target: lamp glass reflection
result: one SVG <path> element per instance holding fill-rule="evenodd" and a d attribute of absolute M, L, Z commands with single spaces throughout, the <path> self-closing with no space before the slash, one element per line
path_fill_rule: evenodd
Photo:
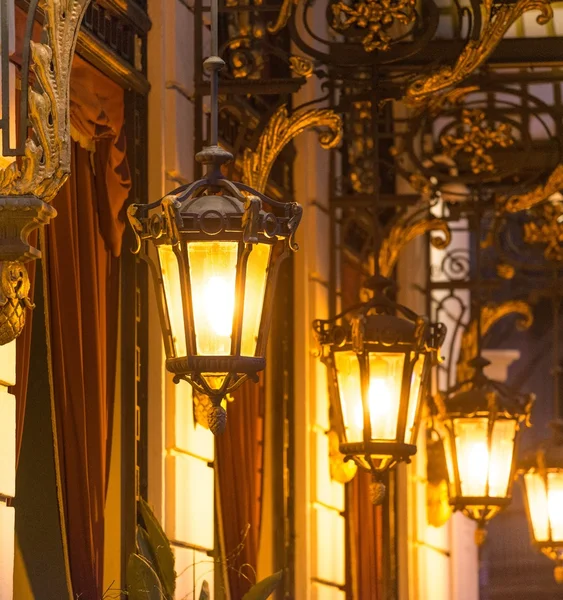
<path fill-rule="evenodd" d="M 187 353 L 186 342 L 186 333 L 184 323 L 184 315 L 182 301 L 182 296 L 181 283 L 178 260 L 171 246 L 165 245 L 158 245 L 158 252 L 168 315 L 170 324 L 175 355 L 184 357 Z"/>
<path fill-rule="evenodd" d="M 368 398 L 371 427 L 371 439 L 376 440 L 396 440 L 400 405 L 403 368 L 405 355 L 401 353 L 369 353 L 369 381 Z"/>
<path fill-rule="evenodd" d="M 419 355 L 413 368 L 411 379 L 411 385 L 405 433 L 405 443 L 412 444 L 416 444 L 415 435 L 415 421 L 422 398 L 421 389 L 424 364 L 426 359 L 424 355 Z"/>
<path fill-rule="evenodd" d="M 359 442 L 363 441 L 364 426 L 362 396 L 360 369 L 360 365 L 357 354 L 351 351 L 344 352 L 335 352 L 334 356 L 337 373 L 339 391 L 347 442 Z"/>
<path fill-rule="evenodd" d="M 218 241 L 216 242 L 188 242 L 188 255 L 189 259 L 193 316 L 197 351 L 198 355 L 208 355 L 217 356 L 230 354 L 233 319 L 235 310 L 236 270 L 238 250 L 238 242 Z"/>

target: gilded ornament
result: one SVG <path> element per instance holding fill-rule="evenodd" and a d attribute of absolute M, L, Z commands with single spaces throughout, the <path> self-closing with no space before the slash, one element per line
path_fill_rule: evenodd
<path fill-rule="evenodd" d="M 70 173 L 71 146 L 69 104 L 69 79 L 76 42 L 81 20 L 90 0 L 47 0 L 43 3 L 45 44 L 31 41 L 31 68 L 35 75 L 35 85 L 29 87 L 29 120 L 35 139 L 28 138 L 25 145 L 25 153 L 20 162 L 15 161 L 0 172 L 0 195 L 11 196 L 34 195 L 48 202 L 52 200 Z"/>
<path fill-rule="evenodd" d="M 297 5 L 299 0 L 283 0 L 282 6 L 280 8 L 277 19 L 274 23 L 268 23 L 267 29 L 270 34 L 275 34 L 282 30 L 286 26 L 293 11 L 293 7 Z"/>
<path fill-rule="evenodd" d="M 361 41 L 366 52 L 371 52 L 375 50 L 388 51 L 391 46 L 392 38 L 387 31 L 396 23 L 407 25 L 412 24 L 416 17 L 416 0 L 353 0 L 351 4 L 343 0 L 339 0 L 332 5 L 333 19 L 332 26 L 336 31 L 343 32 L 353 27 L 366 30 L 366 34 Z"/>
<path fill-rule="evenodd" d="M 379 255 L 379 272 L 381 276 L 389 278 L 395 268 L 400 253 L 406 245 L 419 236 L 429 232 L 441 232 L 442 236 L 432 236 L 431 241 L 432 245 L 438 249 L 443 249 L 447 247 L 451 241 L 451 232 L 446 221 L 432 216 L 425 210 L 423 210 L 424 217 L 412 220 L 412 214 L 408 214 L 397 221 L 383 241 L 380 248 Z M 415 209 L 415 214 L 420 212 Z"/>
<path fill-rule="evenodd" d="M 563 262 L 563 203 L 559 202 L 548 202 L 539 208 L 540 218 L 527 223 L 523 224 L 524 241 L 529 244 L 545 246 L 544 252 L 544 256 L 547 260 L 557 262 Z"/>
<path fill-rule="evenodd" d="M 486 117 L 484 111 L 477 109 L 463 109 L 461 120 L 458 131 L 455 135 L 441 135 L 440 140 L 444 155 L 454 160 L 459 153 L 469 154 L 471 170 L 475 174 L 493 172 L 495 168 L 493 159 L 489 151 L 496 147 L 505 148 L 515 143 L 512 134 L 512 125 L 505 123 L 501 123 L 493 127 L 486 124 Z"/>
<path fill-rule="evenodd" d="M 533 315 L 531 306 L 527 302 L 520 300 L 510 300 L 497 305 L 487 305 L 482 308 L 481 313 L 481 337 L 485 336 L 498 321 L 507 316 L 513 314 L 519 315 L 517 325 L 521 331 L 529 328 L 533 322 Z M 479 349 L 478 344 L 478 338 L 477 321 L 474 319 L 469 323 L 462 336 L 460 347 L 460 352 L 456 369 L 457 383 L 470 382 L 476 370 L 469 364 L 478 354 Z"/>
<path fill-rule="evenodd" d="M 354 477 L 357 471 L 357 464 L 353 461 L 346 461 L 344 456 L 339 450 L 339 436 L 334 430 L 328 431 L 329 447 L 329 454 L 330 474 L 332 480 L 344 484 L 350 482 Z"/>
<path fill-rule="evenodd" d="M 0 265 L 0 346 L 9 343 L 19 336 L 25 324 L 26 316 L 26 309 L 31 309 L 35 307 L 28 296 L 30 289 L 30 283 L 27 271 L 24 264 L 18 261 L 2 261 Z"/>
<path fill-rule="evenodd" d="M 246 148 L 243 158 L 243 182 L 259 191 L 264 192 L 271 169 L 279 154 L 285 146 L 297 136 L 309 128 L 324 128 L 319 134 L 320 145 L 325 149 L 333 148 L 340 143 L 342 136 L 342 121 L 340 115 L 329 109 L 311 109 L 297 112 L 289 116 L 287 106 L 281 106 L 273 115 L 262 133 L 255 151 Z"/>
<path fill-rule="evenodd" d="M 553 10 L 548 0 L 518 0 L 514 2 L 499 3 L 494 0 L 484 0 L 480 3 L 481 13 L 481 25 L 478 39 L 470 38 L 453 66 L 442 67 L 436 72 L 418 77 L 411 82 L 406 91 L 406 102 L 412 106 L 420 106 L 428 102 L 432 96 L 441 91 L 455 86 L 465 79 L 479 67 L 486 62 L 513 23 L 525 13 L 532 10 L 541 11 L 536 20 L 541 26 L 547 23 L 553 18 Z"/>
<path fill-rule="evenodd" d="M 539 185 L 529 192 L 521 195 L 502 196 L 498 200 L 498 204 L 506 211 L 512 213 L 527 210 L 548 199 L 549 197 L 563 189 L 563 163 L 560 163 L 549 176 L 545 183 Z"/>
<path fill-rule="evenodd" d="M 290 56 L 289 61 L 291 70 L 298 76 L 308 78 L 312 76 L 314 68 L 313 60 L 302 56 L 294 55 L 295 56 Z"/>

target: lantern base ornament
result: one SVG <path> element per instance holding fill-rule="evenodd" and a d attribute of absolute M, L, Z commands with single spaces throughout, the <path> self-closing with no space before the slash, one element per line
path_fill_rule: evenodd
<path fill-rule="evenodd" d="M 24 263 L 41 257 L 40 251 L 29 243 L 28 238 L 31 232 L 39 227 L 48 223 L 57 213 L 53 207 L 34 196 L 15 197 L 0 197 L 0 346 L 9 343 L 19 336 L 25 324 L 26 310 L 35 307 L 28 296 L 30 289 L 29 277 Z"/>

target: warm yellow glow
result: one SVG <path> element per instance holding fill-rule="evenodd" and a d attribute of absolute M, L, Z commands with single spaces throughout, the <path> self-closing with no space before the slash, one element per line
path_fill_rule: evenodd
<path fill-rule="evenodd" d="M 163 245 L 158 245 L 158 250 L 164 289 L 175 353 L 177 357 L 186 356 L 187 352 L 182 301 L 181 285 L 178 261 L 171 246 Z"/>
<path fill-rule="evenodd" d="M 419 405 L 422 400 L 421 389 L 423 368 L 425 359 L 425 355 L 420 355 L 417 360 L 413 368 L 411 379 L 411 386 L 409 402 L 407 416 L 407 420 L 405 432 L 405 443 L 414 444 L 416 443 L 415 436 L 415 420 L 418 410 Z"/>
<path fill-rule="evenodd" d="M 547 474 L 548 490 L 548 498 L 547 502 L 549 518 L 551 526 L 551 539 L 555 542 L 563 542 L 563 472 L 550 472 Z"/>
<path fill-rule="evenodd" d="M 271 249 L 271 245 L 261 244 L 255 244 L 249 256 L 247 264 L 243 319 L 242 326 L 241 354 L 245 356 L 254 356 L 256 353 L 256 344 L 259 332 L 263 308 Z"/>
<path fill-rule="evenodd" d="M 510 480 L 514 447 L 514 438 L 516 431 L 516 422 L 512 420 L 498 420 L 494 425 L 491 440 L 491 450 L 489 454 L 488 418 L 462 418 L 454 420 L 454 427 L 461 492 L 462 496 L 469 497 L 505 497 L 508 492 L 508 487 Z"/>
<path fill-rule="evenodd" d="M 363 411 L 361 393 L 360 375 L 359 362 L 357 356 L 353 351 L 347 352 L 335 352 L 335 365 L 337 370 L 337 374 L 343 418 L 346 431 L 346 438 L 347 442 L 358 442 L 363 440 Z M 358 410 L 361 417 L 358 421 Z"/>
<path fill-rule="evenodd" d="M 375 440 L 392 440 L 396 439 L 400 405 L 400 399 L 404 359 L 404 355 L 400 353 L 370 353 L 369 359 L 370 369 L 370 380 L 368 396 L 371 425 L 371 437 Z"/>
<path fill-rule="evenodd" d="M 218 242 L 190 242 L 188 246 L 194 327 L 198 355 L 227 355 L 231 353 L 231 341 L 233 317 L 235 308 L 235 289 L 238 242 Z"/>
<path fill-rule="evenodd" d="M 545 483 L 543 477 L 538 473 L 526 473 L 524 477 L 525 486 L 529 511 L 531 519 L 533 534 L 536 541 L 540 542 L 549 540 L 549 520 L 548 503 Z"/>

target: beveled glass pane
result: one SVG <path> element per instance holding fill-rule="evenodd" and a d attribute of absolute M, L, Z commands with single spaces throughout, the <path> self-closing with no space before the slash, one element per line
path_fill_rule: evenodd
<path fill-rule="evenodd" d="M 181 357 L 186 356 L 187 352 L 186 341 L 186 331 L 185 331 L 181 284 L 178 261 L 176 256 L 171 246 L 165 245 L 157 245 L 166 303 L 166 307 L 170 324 L 174 348 L 176 357 Z"/>
<path fill-rule="evenodd" d="M 525 488 L 534 538 L 538 542 L 549 541 L 549 528 L 548 503 L 546 489 L 544 481 L 542 477 L 539 473 L 528 473 L 524 475 Z"/>
<path fill-rule="evenodd" d="M 493 429 L 491 448 L 491 457 L 489 467 L 489 496 L 494 497 L 506 497 L 508 493 L 508 487 L 511 479 L 514 448 L 514 440 L 516 433 L 516 420 L 503 420 L 495 421 Z"/>
<path fill-rule="evenodd" d="M 488 418 L 460 418 L 454 420 L 454 429 L 456 444 L 458 469 L 462 496 L 471 497 L 484 497 L 486 493 L 486 487 L 488 475 L 489 458 L 488 445 Z"/>
<path fill-rule="evenodd" d="M 454 458 L 453 453 L 452 435 L 449 429 L 443 426 L 440 429 L 439 433 L 443 443 L 446 462 L 446 466 L 448 474 L 448 479 L 450 495 L 455 496 L 457 492 L 455 484 Z"/>
<path fill-rule="evenodd" d="M 246 279 L 243 319 L 242 326 L 241 355 L 248 356 L 255 356 L 256 352 L 256 344 L 259 332 L 263 308 L 269 262 L 272 246 L 267 244 L 255 244 L 250 254 L 247 262 Z"/>
<path fill-rule="evenodd" d="M 371 425 L 371 436 L 373 440 L 396 440 L 399 413 L 404 361 L 406 356 L 402 353 L 378 353 L 369 353 L 369 387 L 368 396 Z"/>
<path fill-rule="evenodd" d="M 409 400 L 405 433 L 405 443 L 411 444 L 415 444 L 416 440 L 414 438 L 415 420 L 422 397 L 422 389 L 421 389 L 423 366 L 424 368 L 425 355 L 419 355 L 413 368 L 411 379 L 411 384 Z"/>
<path fill-rule="evenodd" d="M 346 352 L 336 352 L 334 353 L 343 419 L 346 431 L 346 442 L 358 442 L 363 441 L 364 422 L 361 389 L 360 369 L 357 355 L 351 351 Z"/>
<path fill-rule="evenodd" d="M 563 542 L 563 472 L 547 472 L 548 494 L 548 498 L 547 502 L 548 508 L 549 518 L 551 526 L 551 538 L 553 542 Z"/>
<path fill-rule="evenodd" d="M 231 341 L 236 291 L 236 269 L 238 253 L 238 242 L 215 241 L 213 242 L 191 242 L 187 245 L 189 262 L 194 325 L 198 355 L 229 355 L 231 351 Z"/>

